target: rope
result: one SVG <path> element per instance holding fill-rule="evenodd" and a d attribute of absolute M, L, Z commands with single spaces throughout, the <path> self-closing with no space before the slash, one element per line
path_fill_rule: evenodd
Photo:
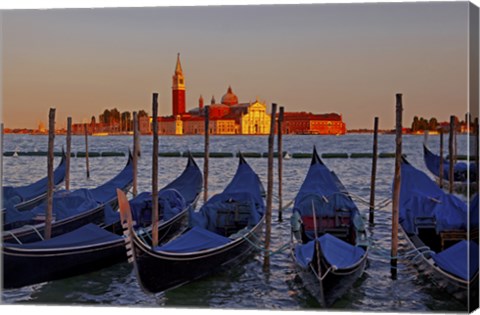
<path fill-rule="evenodd" d="M 18 242 L 16 243 L 23 244 L 16 236 L 15 234 L 9 231 L 5 231 L 5 233 L 8 235 L 10 235 Z"/>
<path fill-rule="evenodd" d="M 292 198 L 292 200 L 288 202 L 285 206 L 282 207 L 282 211 L 287 209 L 293 204 L 294 200 Z"/>
<path fill-rule="evenodd" d="M 324 275 L 321 277 L 320 278 L 321 281 L 323 281 L 323 279 L 327 276 L 329 272 L 333 270 L 335 271 L 337 268 L 335 265 L 331 265 L 326 271 Z"/>
<path fill-rule="evenodd" d="M 397 255 L 396 257 L 391 256 L 388 254 L 382 253 L 389 250 L 384 248 L 383 248 L 371 245 L 370 246 L 370 252 L 369 257 L 371 258 L 375 257 L 375 254 L 378 254 L 378 258 L 379 257 L 387 259 L 408 259 L 413 256 L 412 260 L 417 260 L 419 256 L 423 256 L 428 253 L 435 253 L 427 246 L 425 246 L 410 250 L 401 255 Z"/>
<path fill-rule="evenodd" d="M 283 245 L 278 249 L 274 251 L 270 250 L 267 250 L 264 246 L 260 246 L 253 242 L 247 237 L 245 236 L 243 236 L 241 237 L 258 250 L 269 254 L 269 256 L 273 256 L 277 254 L 282 253 L 285 249 L 289 247 L 289 246 L 291 244 L 287 243 Z M 251 236 L 257 240 L 257 242 L 263 243 L 253 234 Z"/>
<path fill-rule="evenodd" d="M 37 234 L 41 240 L 44 240 L 43 236 L 41 234 L 35 227 L 36 226 L 30 225 L 25 225 L 25 227 L 29 227 L 33 229 Z"/>
<path fill-rule="evenodd" d="M 342 192 L 337 192 L 333 194 L 340 194 L 348 197 L 355 200 L 357 202 L 367 206 L 370 207 L 372 206 L 377 209 L 382 209 L 386 207 L 392 202 L 392 198 L 387 198 L 382 200 L 378 203 L 376 207 L 369 202 L 371 201 L 368 201 L 360 196 L 347 191 L 340 191 Z M 325 198 L 325 195 L 321 197 Z"/>

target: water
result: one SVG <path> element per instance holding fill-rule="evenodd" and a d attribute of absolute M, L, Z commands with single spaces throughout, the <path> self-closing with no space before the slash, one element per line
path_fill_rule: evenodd
<path fill-rule="evenodd" d="M 280 309 L 287 310 L 318 309 L 319 305 L 302 287 L 287 251 L 271 256 L 271 266 L 268 272 L 262 270 L 263 257 L 259 254 L 231 270 L 202 279 L 167 292 L 153 295 L 144 293 L 139 286 L 131 265 L 124 263 L 92 273 L 71 278 L 2 292 L 3 303 L 10 304 L 103 305 L 119 305 L 247 309 Z M 390 246 L 391 220 L 390 208 L 378 210 L 375 215 L 375 226 L 369 228 L 373 246 L 366 271 L 353 287 L 331 307 L 338 310 L 387 311 L 399 312 L 452 311 L 466 311 L 465 306 L 435 287 L 426 279 L 422 278 L 408 261 L 399 260 L 398 280 L 391 280 L 388 254 Z M 311 152 L 314 144 L 320 153 L 345 153 L 371 152 L 373 135 L 346 135 L 342 136 L 284 136 L 283 147 L 288 152 Z M 124 167 L 126 157 L 90 158 L 90 180 L 85 177 L 85 158 L 72 159 L 71 189 L 97 186 L 110 178 Z M 352 193 L 368 200 L 369 196 L 371 159 L 324 159 L 325 164 L 336 172 L 348 190 Z M 3 158 L 4 185 L 19 185 L 32 182 L 46 174 L 46 157 L 20 157 Z M 213 136 L 210 141 L 210 152 L 267 152 L 267 136 Z M 310 159 L 284 159 L 283 187 L 284 205 L 294 198 L 308 170 Z M 222 191 L 234 174 L 238 162 L 237 158 L 210 158 L 209 195 Z M 47 136 L 5 135 L 4 151 L 47 151 Z M 394 168 L 394 158 L 384 158 L 377 161 L 376 204 L 390 197 Z M 203 151 L 203 138 L 198 136 L 160 137 L 160 151 Z M 89 151 L 127 151 L 132 145 L 132 137 L 123 136 L 89 137 Z M 139 192 L 151 190 L 151 136 L 141 136 L 142 157 L 139 163 Z M 423 162 L 422 147 L 423 136 L 403 136 L 403 151 L 413 165 L 429 174 Z M 186 158 L 159 158 L 159 186 L 164 185 L 183 171 L 186 163 Z M 289 241 L 289 210 L 284 215 L 285 220 L 281 224 L 277 220 L 277 203 L 274 199 L 271 249 L 278 249 Z M 248 162 L 258 174 L 266 186 L 267 158 L 247 158 Z M 395 152 L 394 135 L 380 135 L 379 140 L 379 152 Z M 84 151 L 84 138 L 74 136 L 72 140 L 72 152 Z M 467 137 L 461 135 L 458 139 L 459 153 L 466 154 Z M 438 152 L 439 136 L 430 136 L 429 145 L 433 152 Z M 60 151 L 65 144 L 65 136 L 57 136 L 55 150 Z M 369 212 L 365 205 L 357 204 L 366 218 Z M 405 242 L 400 240 L 400 255 L 406 251 Z M 203 170 L 203 159 L 196 158 L 199 167 Z M 60 158 L 55 158 L 56 166 Z"/>

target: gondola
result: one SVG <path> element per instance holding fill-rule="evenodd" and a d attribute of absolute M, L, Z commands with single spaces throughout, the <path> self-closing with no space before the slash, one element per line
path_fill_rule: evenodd
<path fill-rule="evenodd" d="M 48 240 L 20 245 L 20 244 L 3 243 L 3 289 L 15 288 L 38 283 L 60 279 L 89 272 L 113 265 L 127 259 L 121 228 L 111 231 L 107 228 L 102 228 L 94 224 L 87 224 L 81 228 Z M 159 222 L 158 231 L 160 242 L 164 242 L 177 233 L 187 227 L 190 208 L 194 208 L 202 187 L 202 173 L 190 155 L 186 168 L 180 176 L 159 191 Z M 140 236 L 148 242 L 151 236 L 151 225 L 146 217 L 151 218 L 151 192 L 144 192 L 129 201 L 136 222 L 135 229 Z"/>
<path fill-rule="evenodd" d="M 120 210 L 124 217 L 121 222 L 128 225 L 128 241 L 125 247 L 134 249 L 129 253 L 132 257 L 140 286 L 147 292 L 156 293 L 177 287 L 210 274 L 214 273 L 238 263 L 252 253 L 257 248 L 254 244 L 258 243 L 264 220 L 265 207 L 263 197 L 263 187 L 257 175 L 240 154 L 239 164 L 235 175 L 223 192 L 212 197 L 204 204 L 198 212 L 192 212 L 190 219 L 190 228 L 169 242 L 153 248 L 139 237 L 131 227 L 132 221 L 129 217 L 128 204 L 124 195 L 119 192 Z"/>
<path fill-rule="evenodd" d="M 426 174 L 415 168 L 404 158 L 401 164 L 401 183 L 399 209 L 399 220 L 400 226 L 409 244 L 417 253 L 415 261 L 433 281 L 438 287 L 463 301 L 467 301 L 470 287 L 470 301 L 478 303 L 478 257 L 479 253 L 478 238 L 478 226 L 479 222 L 478 205 L 478 195 L 473 199 L 469 210 L 464 202 L 454 195 L 448 194 L 438 187 Z"/>
<path fill-rule="evenodd" d="M 19 211 L 24 211 L 29 210 L 36 206 L 45 200 L 47 195 L 47 190 L 48 178 L 46 177 L 28 185 L 16 187 L 10 186 L 2 186 L 3 192 L 2 196 L 3 198 L 1 207 L 3 214 L 6 208 L 13 207 Z M 66 156 L 64 151 L 62 149 L 62 157 L 60 163 L 54 171 L 54 186 L 57 187 L 64 181 L 66 173 Z"/>
<path fill-rule="evenodd" d="M 477 168 L 474 163 L 457 162 L 454 166 L 454 182 L 461 183 L 470 183 L 477 182 L 477 178 L 478 174 Z M 427 168 L 431 173 L 437 177 L 441 176 L 440 175 L 440 157 L 429 150 L 427 146 L 424 143 L 423 147 L 424 151 L 424 161 Z M 449 175 L 450 161 L 444 158 L 443 165 L 443 172 L 442 176 L 445 181 L 449 181 L 450 176 Z"/>
<path fill-rule="evenodd" d="M 132 186 L 133 180 L 132 154 L 129 154 L 128 162 L 124 168 L 113 178 L 102 185 L 92 189 L 80 189 L 72 191 L 68 191 L 64 190 L 55 192 L 53 198 L 53 217 L 51 235 L 53 237 L 66 233 L 81 227 L 89 223 L 100 224 L 109 224 L 117 215 L 114 211 L 118 206 L 116 188 L 126 191 Z M 43 240 L 45 224 L 45 214 L 46 202 L 45 202 L 30 210 L 26 211 L 18 211 L 15 209 L 6 209 L 2 236 L 4 242 L 15 243 L 28 243 Z"/>
<path fill-rule="evenodd" d="M 293 212 L 291 218 L 291 255 L 296 267 L 297 273 L 307 290 L 319 303 L 321 307 L 329 307 L 349 289 L 362 274 L 366 266 L 368 251 L 368 240 L 363 221 L 358 209 L 335 173 L 329 170 L 320 158 L 314 147 L 312 159 L 307 175 L 294 201 Z"/>

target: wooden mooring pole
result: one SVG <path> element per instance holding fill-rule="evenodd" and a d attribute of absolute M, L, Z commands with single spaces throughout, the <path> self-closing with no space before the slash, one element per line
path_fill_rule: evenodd
<path fill-rule="evenodd" d="M 478 117 L 476 117 L 475 120 L 474 124 L 475 134 L 475 141 L 476 145 L 475 146 L 476 151 L 475 152 L 475 162 L 477 174 L 476 181 L 477 179 L 477 184 L 476 191 L 478 192 L 480 184 L 479 183 L 480 176 L 479 171 L 479 165 L 480 167 L 479 160 L 479 155 L 480 147 L 479 149 L 480 144 L 479 131 L 479 124 Z"/>
<path fill-rule="evenodd" d="M 277 140 L 278 162 L 278 200 L 279 198 L 278 205 L 278 219 L 281 223 L 283 221 L 282 196 L 282 191 L 283 169 L 283 155 L 282 132 L 282 125 L 284 117 L 284 107 L 280 105 L 279 109 L 279 113 L 277 123 Z"/>
<path fill-rule="evenodd" d="M 370 224 L 374 224 L 374 219 L 375 197 L 375 191 L 376 171 L 377 167 L 378 147 L 378 128 L 379 118 L 375 116 L 374 121 L 374 126 L 373 149 L 372 161 L 371 180 L 370 195 L 369 218 L 369 222 Z"/>
<path fill-rule="evenodd" d="M 66 146 L 66 165 L 65 184 L 65 188 L 67 191 L 70 190 L 70 172 L 71 152 L 71 135 L 72 119 L 71 117 L 67 117 L 67 125 Z"/>
<path fill-rule="evenodd" d="M 133 113 L 133 164 L 133 182 L 132 193 L 134 197 L 137 196 L 138 190 L 138 179 L 137 181 L 138 173 L 138 153 L 139 149 L 138 144 L 139 140 L 138 129 L 138 124 L 137 113 L 135 110 Z"/>
<path fill-rule="evenodd" d="M 205 123 L 204 128 L 204 203 L 206 203 L 208 199 L 208 184 L 209 164 L 209 136 L 210 132 L 209 125 L 209 121 L 210 117 L 209 112 L 210 105 L 209 107 L 208 105 L 204 107 Z"/>
<path fill-rule="evenodd" d="M 152 249 L 158 245 L 158 182 L 158 123 L 157 116 L 158 118 L 158 93 L 153 93 L 152 110 L 153 143 L 152 166 Z"/>
<path fill-rule="evenodd" d="M 272 103 L 271 115 L 270 132 L 268 140 L 268 158 L 267 179 L 266 214 L 265 218 L 266 222 L 265 245 L 264 268 L 269 268 L 270 262 L 270 256 L 269 251 L 271 236 L 272 207 L 273 181 L 273 158 L 274 138 L 275 120 L 277 104 L 276 103 Z"/>
<path fill-rule="evenodd" d="M 4 124 L 2 123 L 0 123 L 0 138 L 1 136 L 0 143 L 1 148 L 0 163 L 0 173 L 2 176 L 0 176 L 0 181 L 3 187 L 3 173 L 4 175 L 3 168 L 3 163 L 4 143 Z M 0 206 L 3 210 L 4 206 L 3 199 L 4 201 L 3 194 L 3 189 L 0 192 Z M 0 223 L 1 221 L 3 223 L 2 219 L 0 219 Z"/>
<path fill-rule="evenodd" d="M 397 277 L 397 266 L 398 244 L 398 235 L 399 213 L 400 185 L 401 187 L 401 170 L 402 148 L 402 113 L 403 109 L 402 100 L 402 94 L 396 94 L 396 143 L 395 166 L 394 184 L 392 200 L 392 218 L 391 263 L 391 276 L 394 281 Z"/>
<path fill-rule="evenodd" d="M 454 170 L 454 138 L 455 120 L 455 116 L 451 115 L 453 116 L 450 116 L 450 121 L 449 142 L 449 194 L 453 193 Z"/>
<path fill-rule="evenodd" d="M 88 179 L 90 176 L 89 165 L 89 161 L 88 144 L 88 130 L 86 122 L 84 125 L 85 141 L 85 148 L 86 166 L 86 173 Z"/>
<path fill-rule="evenodd" d="M 439 176 L 439 187 L 443 189 L 443 185 L 444 167 L 443 146 L 444 144 L 444 135 L 443 128 L 441 128 L 440 131 L 440 146 L 439 153 L 440 157 Z"/>
<path fill-rule="evenodd" d="M 44 237 L 46 240 L 51 238 L 52 221 L 53 205 L 54 178 L 53 163 L 54 165 L 54 149 L 55 127 L 55 108 L 50 108 L 49 115 L 48 143 L 47 173 L 48 182 L 47 185 L 47 206 L 45 210 L 45 224 Z"/>

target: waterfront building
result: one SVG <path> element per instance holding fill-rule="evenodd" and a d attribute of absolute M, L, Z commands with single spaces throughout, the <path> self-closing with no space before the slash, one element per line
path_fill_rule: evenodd
<path fill-rule="evenodd" d="M 209 115 L 210 119 L 209 128 L 210 134 L 227 135 L 243 134 L 248 135 L 267 135 L 270 130 L 270 116 L 267 112 L 267 104 L 257 98 L 254 102 L 240 103 L 238 97 L 229 85 L 226 93 L 221 97 L 221 102 L 217 103 L 213 95 L 209 107 Z M 199 95 L 198 106 L 186 112 L 186 95 L 185 78 L 180 60 L 180 55 L 178 54 L 172 82 L 172 116 L 158 117 L 159 129 L 159 134 L 165 135 L 204 134 L 204 128 L 205 109 L 203 96 Z M 302 112 L 286 113 L 282 131 L 286 134 L 332 134 L 337 135 L 346 133 L 346 127 L 341 115 L 333 113 L 320 115 Z"/>
<path fill-rule="evenodd" d="M 346 133 L 346 126 L 342 119 L 342 115 L 334 113 L 324 114 L 317 114 L 302 112 L 284 112 L 284 122 L 282 125 L 282 132 L 285 134 L 308 134 L 331 135 L 342 135 Z"/>

